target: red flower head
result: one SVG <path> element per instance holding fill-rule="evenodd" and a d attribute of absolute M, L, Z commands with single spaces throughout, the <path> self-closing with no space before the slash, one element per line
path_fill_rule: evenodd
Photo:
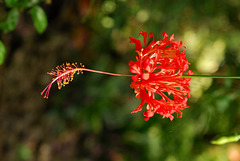
<path fill-rule="evenodd" d="M 174 34 L 168 39 L 168 35 L 163 31 L 164 40 L 155 41 L 153 33 L 149 33 L 148 36 L 153 38 L 152 42 L 148 45 L 146 45 L 147 37 L 147 32 L 142 31 L 138 34 L 144 36 L 144 48 L 141 47 L 141 43 L 139 39 L 129 37 L 131 43 L 135 43 L 137 52 L 136 61 L 130 61 L 129 63 L 130 67 L 129 72 L 136 74 L 132 78 L 133 81 L 129 87 L 134 88 L 136 94 L 136 98 L 141 99 L 140 105 L 134 110 L 130 113 L 135 113 L 142 110 L 144 104 L 147 104 L 146 108 L 146 112 L 143 112 L 146 121 L 156 113 L 157 113 L 163 116 L 163 118 L 168 118 L 172 121 L 174 117 L 172 114 L 176 112 L 178 117 L 181 118 L 182 114 L 181 110 L 188 107 L 187 105 L 187 101 L 190 96 L 190 91 L 189 87 L 191 78 L 183 78 L 182 76 L 184 72 L 188 69 L 190 64 L 186 58 L 185 54 L 185 50 L 180 52 L 179 48 L 182 46 L 182 42 L 173 42 L 174 38 Z M 192 70 L 188 70 L 188 75 L 192 74 Z"/>

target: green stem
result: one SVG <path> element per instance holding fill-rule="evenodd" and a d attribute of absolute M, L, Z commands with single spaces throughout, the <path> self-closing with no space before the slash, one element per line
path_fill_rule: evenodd
<path fill-rule="evenodd" d="M 220 76 L 206 75 L 184 75 L 181 77 L 185 77 L 198 78 L 213 78 L 228 79 L 240 79 L 240 76 Z"/>

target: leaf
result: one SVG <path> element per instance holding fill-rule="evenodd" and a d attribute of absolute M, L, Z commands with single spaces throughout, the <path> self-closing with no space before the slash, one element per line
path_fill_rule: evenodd
<path fill-rule="evenodd" d="M 35 6 L 30 9 L 30 13 L 32 17 L 33 22 L 36 29 L 40 34 L 44 32 L 47 26 L 47 17 L 43 9 L 39 6 Z"/>
<path fill-rule="evenodd" d="M 231 135 L 224 135 L 220 136 L 210 142 L 213 144 L 222 145 L 227 143 L 236 142 L 240 140 L 240 134 L 233 134 Z"/>
<path fill-rule="evenodd" d="M 18 21 L 19 17 L 19 13 L 17 9 L 13 9 L 9 11 L 7 15 L 7 20 L 4 22 L 0 23 L 0 29 L 2 29 L 5 33 L 8 32 L 12 31 L 16 28 Z"/>
<path fill-rule="evenodd" d="M 35 5 L 37 5 L 37 3 L 41 3 L 39 2 L 44 1 L 46 0 L 27 0 L 25 6 L 27 7 L 31 7 Z"/>
<path fill-rule="evenodd" d="M 6 50 L 4 45 L 0 40 L 0 65 L 3 64 L 6 52 Z"/>
<path fill-rule="evenodd" d="M 44 0 L 5 0 L 5 3 L 7 7 L 12 8 L 25 9 L 29 7 L 31 7 L 36 4 Z"/>
<path fill-rule="evenodd" d="M 10 8 L 16 6 L 18 4 L 18 0 L 5 0 L 5 2 L 6 6 Z"/>

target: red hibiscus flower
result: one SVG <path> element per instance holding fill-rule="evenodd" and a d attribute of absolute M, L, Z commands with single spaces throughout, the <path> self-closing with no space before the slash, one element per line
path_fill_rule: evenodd
<path fill-rule="evenodd" d="M 186 78 L 182 77 L 184 72 L 188 70 L 189 66 L 190 63 L 186 60 L 185 50 L 180 52 L 179 48 L 182 46 L 182 42 L 173 42 L 174 38 L 174 34 L 168 39 L 168 35 L 163 31 L 164 40 L 155 41 L 153 33 L 149 33 L 148 36 L 153 38 L 149 45 L 147 45 L 147 33 L 142 31 L 138 34 L 144 36 L 144 48 L 142 48 L 141 43 L 139 39 L 129 37 L 131 43 L 135 43 L 137 52 L 136 61 L 130 61 L 129 64 L 130 68 L 129 71 L 135 75 L 131 77 L 133 81 L 129 87 L 134 88 L 136 94 L 136 98 L 141 99 L 140 105 L 134 110 L 130 113 L 135 113 L 141 110 L 146 102 L 146 112 L 143 112 L 146 121 L 156 113 L 157 113 L 163 116 L 163 118 L 170 118 L 171 121 L 175 117 L 172 115 L 175 111 L 180 119 L 182 116 L 181 110 L 187 108 L 187 101 L 190 96 L 190 91 L 189 87 L 191 78 Z M 192 71 L 189 70 L 188 75 L 192 75 Z"/>
<path fill-rule="evenodd" d="M 75 73 L 81 73 L 85 71 L 117 76 L 125 76 L 132 77 L 133 81 L 129 87 L 134 88 L 137 98 L 142 100 L 141 101 L 140 105 L 130 113 L 135 113 L 141 110 L 146 102 L 146 112 L 143 112 L 146 121 L 156 113 L 157 113 L 171 120 L 174 118 L 173 113 L 176 112 L 178 117 L 181 118 L 183 113 L 180 111 L 187 107 L 187 101 L 190 96 L 190 90 L 189 88 L 191 77 L 183 77 L 183 73 L 188 70 L 188 75 L 192 75 L 192 71 L 188 69 L 190 63 L 186 60 L 185 51 L 181 51 L 178 49 L 182 46 L 182 42 L 173 42 L 174 38 L 173 34 L 168 41 L 168 36 L 164 31 L 163 36 L 164 36 L 163 40 L 155 41 L 153 33 L 149 33 L 149 37 L 154 38 L 149 45 L 146 45 L 147 37 L 147 33 L 140 30 L 140 35 L 143 35 L 144 39 L 144 48 L 142 48 L 140 40 L 130 37 L 131 43 L 135 43 L 137 52 L 136 61 L 129 61 L 130 68 L 129 71 L 135 75 L 118 74 L 94 70 L 85 68 L 81 63 L 79 68 L 76 63 L 67 63 L 57 67 L 47 74 L 53 75 L 53 79 L 49 85 L 43 90 L 41 94 L 44 94 L 44 98 L 48 98 L 51 87 L 54 82 L 57 82 L 59 90 L 60 89 L 67 84 L 72 81 Z"/>

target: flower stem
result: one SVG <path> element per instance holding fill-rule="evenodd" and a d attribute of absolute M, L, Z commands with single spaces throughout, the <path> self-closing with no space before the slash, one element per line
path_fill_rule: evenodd
<path fill-rule="evenodd" d="M 205 75 L 184 75 L 181 77 L 185 77 L 198 78 L 213 78 L 228 79 L 240 79 L 240 76 L 221 76 Z M 123 76 L 130 77 L 134 75 L 121 74 L 118 74 L 114 73 L 106 72 L 96 70 L 84 68 L 77 68 L 77 70 L 81 71 L 85 71 L 97 73 L 109 75 L 116 76 Z"/>
<path fill-rule="evenodd" d="M 240 79 L 240 76 L 220 76 L 206 75 L 184 75 L 181 77 L 185 77 L 200 78 L 213 78 L 228 79 Z"/>
<path fill-rule="evenodd" d="M 134 75 L 121 74 L 117 74 L 115 73 L 105 72 L 96 70 L 84 68 L 77 68 L 77 70 L 81 71 L 85 71 L 97 73 L 109 75 L 116 76 L 125 76 L 130 77 Z"/>

